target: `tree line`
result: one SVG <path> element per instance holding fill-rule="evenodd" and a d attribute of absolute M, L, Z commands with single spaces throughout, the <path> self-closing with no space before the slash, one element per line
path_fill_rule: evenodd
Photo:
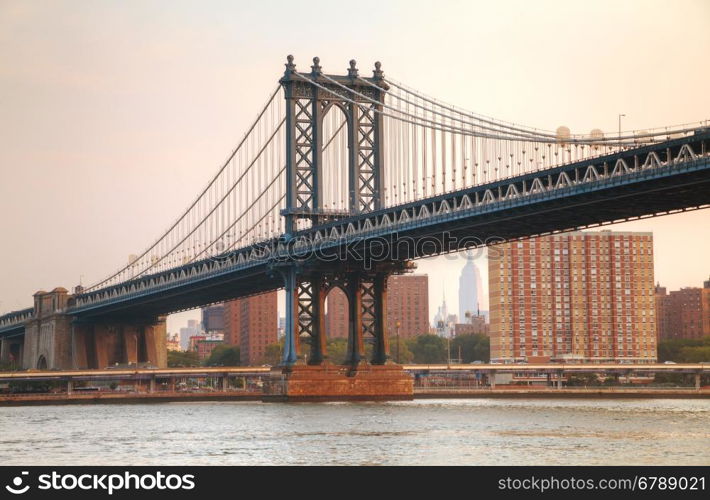
<path fill-rule="evenodd" d="M 390 352 L 391 360 L 398 363 L 435 364 L 447 363 L 450 358 L 453 362 L 470 363 L 475 361 L 488 362 L 490 358 L 490 345 L 489 338 L 482 334 L 463 334 L 450 340 L 434 335 L 422 335 L 406 339 L 390 337 Z M 209 358 L 201 362 L 196 351 L 168 351 L 168 367 L 222 366 L 240 366 L 240 350 L 238 346 L 222 344 L 215 347 Z M 327 340 L 328 361 L 338 364 L 344 363 L 348 349 L 347 338 L 337 338 Z M 263 357 L 258 364 L 275 366 L 280 363 L 283 342 L 267 345 Z M 368 360 L 372 354 L 372 343 L 365 342 L 365 355 Z M 302 347 L 307 352 L 308 348 L 307 344 Z"/>

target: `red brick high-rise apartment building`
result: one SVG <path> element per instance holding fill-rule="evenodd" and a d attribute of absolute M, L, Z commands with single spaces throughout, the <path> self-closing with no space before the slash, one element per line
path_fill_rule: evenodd
<path fill-rule="evenodd" d="M 429 333 L 428 281 L 428 275 L 393 275 L 388 279 L 387 300 L 387 330 L 390 338 L 394 338 L 397 333 L 397 322 L 400 322 L 399 333 L 401 340 Z"/>
<path fill-rule="evenodd" d="M 598 362 L 654 362 L 657 357 L 652 233 L 642 233 L 601 231 L 564 233 L 497 245 L 489 250 L 489 276 L 491 360 L 504 362 L 544 360 Z"/>
<path fill-rule="evenodd" d="M 342 338 L 348 339 L 349 324 L 348 323 L 349 314 L 348 307 L 348 299 L 344 292 L 339 288 L 335 286 L 328 294 L 326 301 L 325 323 L 326 335 L 327 339 Z"/>
<path fill-rule="evenodd" d="M 658 340 L 681 339 L 699 339 L 705 336 L 710 336 L 710 279 L 704 283 L 704 288 L 688 287 L 666 294 L 666 287 L 656 286 L 657 321 Z"/>
<path fill-rule="evenodd" d="M 234 300 L 225 303 L 224 313 L 225 317 L 225 343 L 240 346 L 241 365 L 254 365 L 260 363 L 264 357 L 266 345 L 277 342 L 278 321 L 277 306 L 277 291 L 257 295 Z"/>
<path fill-rule="evenodd" d="M 428 275 L 394 275 L 389 277 L 387 289 L 387 332 L 391 339 L 397 335 L 397 322 L 399 322 L 399 332 L 400 338 L 404 339 L 419 335 L 427 334 L 429 330 Z M 326 300 L 326 313 L 325 317 L 326 335 L 330 338 L 348 338 L 348 301 L 346 295 L 339 289 L 335 288 L 329 294 Z"/>

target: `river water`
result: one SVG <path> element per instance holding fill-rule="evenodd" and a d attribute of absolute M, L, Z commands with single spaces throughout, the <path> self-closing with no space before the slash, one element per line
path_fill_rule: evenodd
<path fill-rule="evenodd" d="M 285 404 L 252 402 L 0 407 L 0 462 L 4 465 L 238 465 L 282 464 L 463 465 L 692 465 L 710 465 L 710 400 L 499 400 L 493 399 L 441 400 L 381 403 L 321 403 Z"/>

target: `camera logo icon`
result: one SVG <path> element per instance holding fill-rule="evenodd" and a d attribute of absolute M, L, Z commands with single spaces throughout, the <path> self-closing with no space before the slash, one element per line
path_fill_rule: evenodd
<path fill-rule="evenodd" d="M 12 481 L 12 485 L 6 485 L 6 490 L 13 494 L 23 494 L 29 490 L 30 486 L 26 485 L 22 488 L 23 480 L 22 476 L 26 476 L 29 474 L 28 471 L 22 471 L 20 476 L 16 476 Z"/>

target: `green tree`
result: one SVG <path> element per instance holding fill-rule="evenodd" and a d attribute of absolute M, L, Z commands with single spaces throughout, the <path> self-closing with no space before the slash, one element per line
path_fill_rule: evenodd
<path fill-rule="evenodd" d="M 426 334 L 418 336 L 411 339 L 407 342 L 408 347 L 412 354 L 414 363 L 425 364 L 431 364 L 446 363 L 447 359 L 447 345 L 446 340 L 438 336 Z"/>
<path fill-rule="evenodd" d="M 335 364 L 343 364 L 347 356 L 348 340 L 344 338 L 336 338 L 327 340 L 327 353 L 329 361 Z"/>
<path fill-rule="evenodd" d="M 412 363 L 414 360 L 414 355 L 409 348 L 406 340 L 401 338 L 397 339 L 396 336 L 390 336 L 390 359 L 396 363 L 405 364 Z"/>
<path fill-rule="evenodd" d="M 581 373 L 577 374 L 568 376 L 566 384 L 568 386 L 597 386 L 602 385 L 596 373 Z"/>
<path fill-rule="evenodd" d="M 702 346 L 684 347 L 680 349 L 679 358 L 682 362 L 695 363 L 710 362 L 710 345 L 700 345 Z"/>
<path fill-rule="evenodd" d="M 222 344 L 215 347 L 211 353 L 210 357 L 203 363 L 207 366 L 240 366 L 240 347 L 226 344 Z"/>
<path fill-rule="evenodd" d="M 452 358 L 457 358 L 461 352 L 461 363 L 470 363 L 473 361 L 481 361 L 488 362 L 490 358 L 490 340 L 486 335 L 480 334 L 462 334 L 451 340 L 451 354 Z"/>
<path fill-rule="evenodd" d="M 196 367 L 200 365 L 198 354 L 196 351 L 167 351 L 167 359 L 168 367 Z"/>
<path fill-rule="evenodd" d="M 697 362 L 710 361 L 710 335 L 699 339 L 670 339 L 659 342 L 658 347 L 658 359 L 660 362 L 671 361 L 680 363 L 685 362 Z"/>
<path fill-rule="evenodd" d="M 265 347 L 264 355 L 259 364 L 267 364 L 273 366 L 277 366 L 281 362 L 281 358 L 283 349 L 283 341 L 280 342 L 269 344 Z"/>

